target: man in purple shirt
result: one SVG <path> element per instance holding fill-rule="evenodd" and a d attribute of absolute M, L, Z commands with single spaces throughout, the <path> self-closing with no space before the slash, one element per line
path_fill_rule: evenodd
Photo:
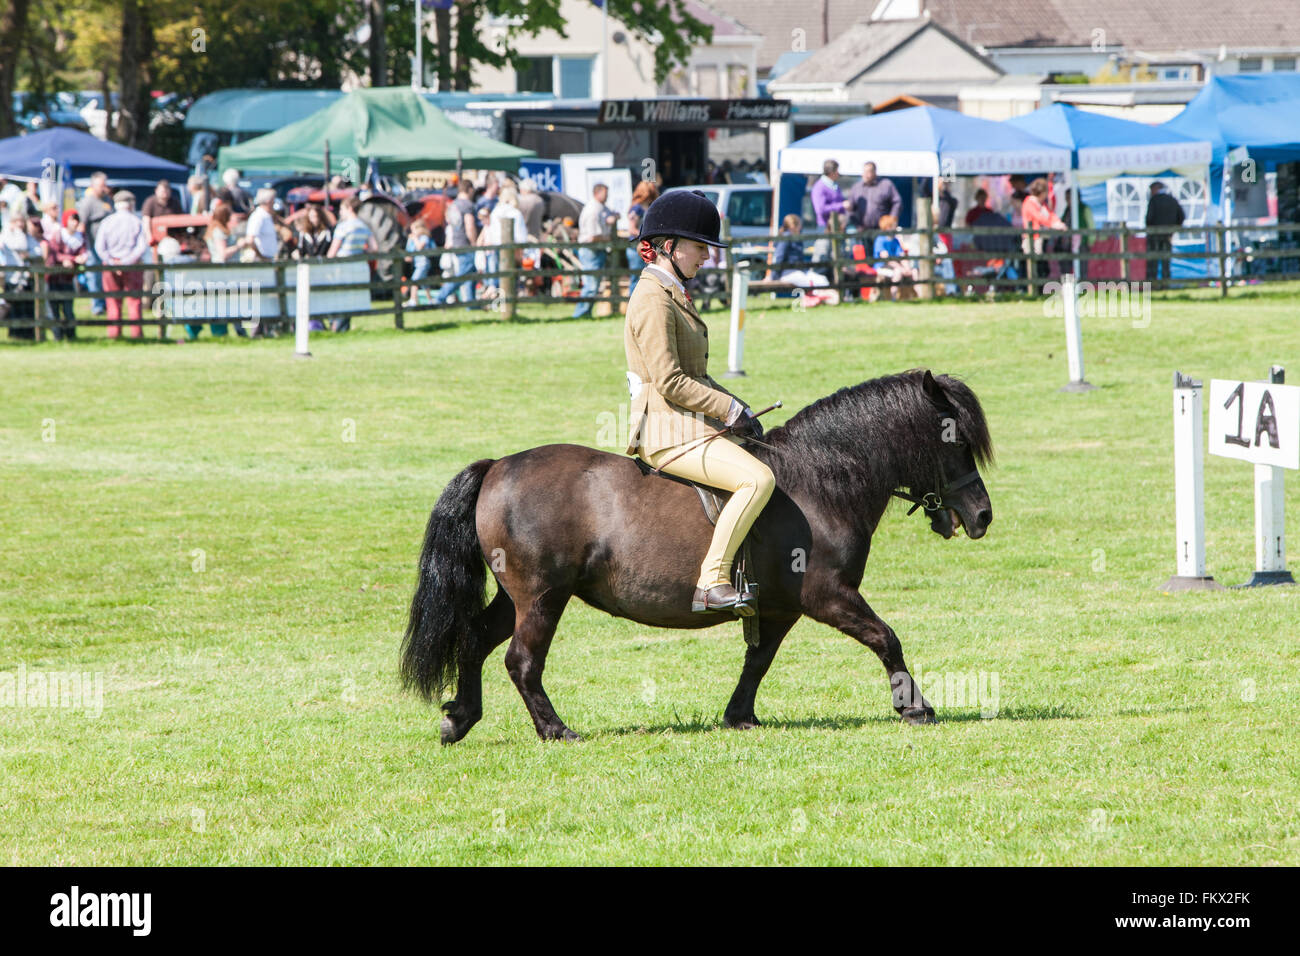
<path fill-rule="evenodd" d="M 840 177 L 838 163 L 834 160 L 828 160 L 824 163 L 823 174 L 814 184 L 811 189 L 811 199 L 819 228 L 827 229 L 830 215 L 844 212 L 848 208 L 844 197 L 837 182 Z"/>
<path fill-rule="evenodd" d="M 849 198 L 850 220 L 859 230 L 874 230 L 878 228 L 880 218 L 885 215 L 893 216 L 896 220 L 900 218 L 901 208 L 901 198 L 894 184 L 887 178 L 877 178 L 875 163 L 867 162 L 864 166 L 862 179 L 851 188 Z"/>
<path fill-rule="evenodd" d="M 141 220 L 134 213 L 135 198 L 129 191 L 121 190 L 114 195 L 115 212 L 100 221 L 95 241 L 95 252 L 104 266 L 133 265 L 141 261 L 149 247 L 148 238 Z M 102 272 L 103 290 L 109 292 L 143 290 L 143 271 L 117 271 L 112 269 Z M 117 338 L 120 333 L 121 305 L 123 298 L 106 298 L 109 338 Z M 142 303 L 140 297 L 126 298 L 131 321 L 139 323 L 142 317 Z M 142 330 L 139 324 L 128 325 L 128 337 L 141 338 Z"/>
<path fill-rule="evenodd" d="M 837 183 L 840 176 L 838 164 L 836 160 L 826 160 L 823 166 L 823 174 L 814 184 L 811 189 L 811 200 L 817 220 L 818 229 L 824 231 L 831 227 L 830 216 L 843 214 L 849 207 Z M 829 239 L 819 239 L 814 242 L 811 258 L 815 262 L 822 262 L 830 258 L 831 244 Z"/>

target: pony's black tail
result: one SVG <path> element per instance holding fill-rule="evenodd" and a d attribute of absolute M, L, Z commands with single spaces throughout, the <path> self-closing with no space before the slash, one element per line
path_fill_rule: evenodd
<path fill-rule="evenodd" d="M 420 559 L 418 580 L 402 647 L 401 674 L 404 688 L 413 688 L 426 700 L 432 700 L 435 690 L 440 694 L 457 678 L 459 658 L 474 646 L 477 626 L 476 618 L 485 606 L 486 567 L 477 536 L 475 518 L 476 506 L 483 478 L 495 460 L 485 458 L 466 467 L 446 486 L 430 514 Z"/>

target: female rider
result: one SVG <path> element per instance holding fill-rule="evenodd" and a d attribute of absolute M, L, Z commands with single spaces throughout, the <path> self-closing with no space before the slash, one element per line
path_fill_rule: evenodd
<path fill-rule="evenodd" d="M 729 579 L 735 552 L 776 487 L 771 469 L 741 447 L 743 438 L 762 436 L 762 429 L 747 405 L 707 375 L 708 331 L 683 287 L 709 256 L 709 246 L 719 247 L 720 218 L 715 205 L 697 190 L 665 192 L 647 209 L 638 238 L 638 251 L 647 264 L 629 300 L 624 336 L 631 396 L 631 434 L 627 450 L 654 467 L 679 455 L 662 471 L 733 493 L 717 517 L 712 540 L 700 568 L 691 610 L 700 613 L 728 609 L 741 617 L 755 614 L 752 594 L 738 592 Z M 735 426 L 723 438 L 707 440 L 726 426 Z"/>

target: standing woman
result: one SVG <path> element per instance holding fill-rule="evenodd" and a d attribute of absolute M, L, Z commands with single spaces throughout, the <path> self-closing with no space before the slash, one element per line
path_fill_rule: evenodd
<path fill-rule="evenodd" d="M 738 593 L 729 579 L 735 553 L 776 486 L 770 468 L 741 447 L 742 438 L 762 436 L 762 428 L 746 405 L 707 375 L 708 330 L 683 288 L 709 256 L 709 247 L 725 247 L 719 240 L 720 219 L 716 206 L 699 191 L 676 191 L 657 198 L 647 210 L 638 239 L 638 252 L 647 264 L 629 302 L 624 335 L 631 397 L 631 433 L 627 450 L 654 467 L 680 454 L 663 472 L 733 492 L 716 521 L 711 544 L 701 565 L 691 610 L 698 613 L 728 608 L 741 617 L 755 614 L 752 595 Z M 706 442 L 726 425 L 736 425 L 730 435 Z"/>

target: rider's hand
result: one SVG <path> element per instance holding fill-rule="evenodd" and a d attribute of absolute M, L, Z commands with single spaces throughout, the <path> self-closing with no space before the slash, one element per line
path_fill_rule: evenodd
<path fill-rule="evenodd" d="M 758 419 L 749 409 L 745 409 L 739 420 L 732 428 L 732 434 L 743 439 L 748 438 L 761 439 L 764 433 L 762 426 Z"/>

